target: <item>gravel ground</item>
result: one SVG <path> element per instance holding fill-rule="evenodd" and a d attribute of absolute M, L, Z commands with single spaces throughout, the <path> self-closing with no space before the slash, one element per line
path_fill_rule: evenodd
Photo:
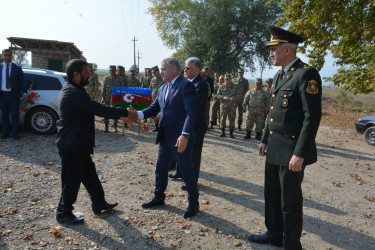
<path fill-rule="evenodd" d="M 109 202 L 119 202 L 118 207 L 103 218 L 95 218 L 90 209 L 90 201 L 85 188 L 81 187 L 74 211 L 82 213 L 86 224 L 74 226 L 61 226 L 55 220 L 55 212 L 60 192 L 60 160 L 55 147 L 54 135 L 46 136 L 34 135 L 26 131 L 21 131 L 21 140 L 15 141 L 11 139 L 0 140 L 0 249 L 164 249 L 171 248 L 194 249 L 277 249 L 276 247 L 254 244 L 246 240 L 246 233 L 265 233 L 263 192 L 264 172 L 264 158 L 257 155 L 258 140 L 243 141 L 244 132 L 235 131 L 235 139 L 219 137 L 220 131 L 217 127 L 207 134 L 204 144 L 199 184 L 201 211 L 197 217 L 187 220 L 182 217 L 187 205 L 187 193 L 181 190 L 182 181 L 170 181 L 167 190 L 166 206 L 148 210 L 142 209 L 141 204 L 153 197 L 154 172 L 158 146 L 154 142 L 156 133 L 144 132 L 140 135 L 134 132 L 104 134 L 101 118 L 96 118 L 96 147 L 94 159 Z M 352 130 L 336 129 L 322 125 L 317 138 L 319 161 L 307 167 L 303 184 L 304 200 L 304 222 L 302 244 L 305 249 L 374 249 L 375 237 L 375 148 L 366 144 L 362 136 Z"/>

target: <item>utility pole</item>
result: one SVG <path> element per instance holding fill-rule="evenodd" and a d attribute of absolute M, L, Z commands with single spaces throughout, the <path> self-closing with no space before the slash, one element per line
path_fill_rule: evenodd
<path fill-rule="evenodd" d="M 138 57 L 137 55 L 138 61 L 138 65 L 139 71 L 140 69 L 139 64 L 140 66 L 139 60 L 141 57 L 140 58 L 139 48 L 138 51 Z"/>
<path fill-rule="evenodd" d="M 134 39 L 136 38 L 134 36 L 133 40 L 130 40 L 134 42 L 134 69 L 136 73 L 136 67 L 137 69 L 136 64 L 136 57 L 135 46 L 135 42 L 139 40 Z"/>

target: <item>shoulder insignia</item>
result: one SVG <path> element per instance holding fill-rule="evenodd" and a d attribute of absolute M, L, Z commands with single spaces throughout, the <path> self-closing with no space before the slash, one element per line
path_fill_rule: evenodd
<path fill-rule="evenodd" d="M 291 71 L 294 71 L 296 69 L 293 67 L 292 66 Z"/>
<path fill-rule="evenodd" d="M 306 69 L 312 67 L 309 65 L 305 64 L 304 67 Z"/>
<path fill-rule="evenodd" d="M 306 89 L 306 92 L 312 94 L 317 94 L 319 93 L 318 84 L 315 80 L 311 80 L 307 82 L 308 85 Z"/>

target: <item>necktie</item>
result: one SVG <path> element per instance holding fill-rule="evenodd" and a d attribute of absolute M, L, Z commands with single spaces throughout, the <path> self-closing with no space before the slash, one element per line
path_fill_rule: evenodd
<path fill-rule="evenodd" d="M 167 85 L 167 90 L 165 96 L 165 100 L 166 100 L 169 94 L 172 83 L 170 82 L 168 82 Z"/>
<path fill-rule="evenodd" d="M 6 88 L 9 89 L 10 88 L 10 84 L 9 69 L 9 64 L 7 64 L 6 71 Z"/>
<path fill-rule="evenodd" d="M 280 70 L 277 80 L 275 84 L 275 88 L 277 88 L 278 84 L 283 78 L 284 74 L 284 70 Z"/>

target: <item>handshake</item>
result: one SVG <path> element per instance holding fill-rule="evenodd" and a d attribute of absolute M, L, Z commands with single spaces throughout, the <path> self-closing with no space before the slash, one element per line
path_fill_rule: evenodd
<path fill-rule="evenodd" d="M 128 111 L 128 116 L 126 117 L 120 117 L 120 119 L 126 123 L 133 123 L 138 120 L 138 114 L 136 110 L 134 109 L 132 105 L 129 105 L 131 106 L 127 109 Z"/>

